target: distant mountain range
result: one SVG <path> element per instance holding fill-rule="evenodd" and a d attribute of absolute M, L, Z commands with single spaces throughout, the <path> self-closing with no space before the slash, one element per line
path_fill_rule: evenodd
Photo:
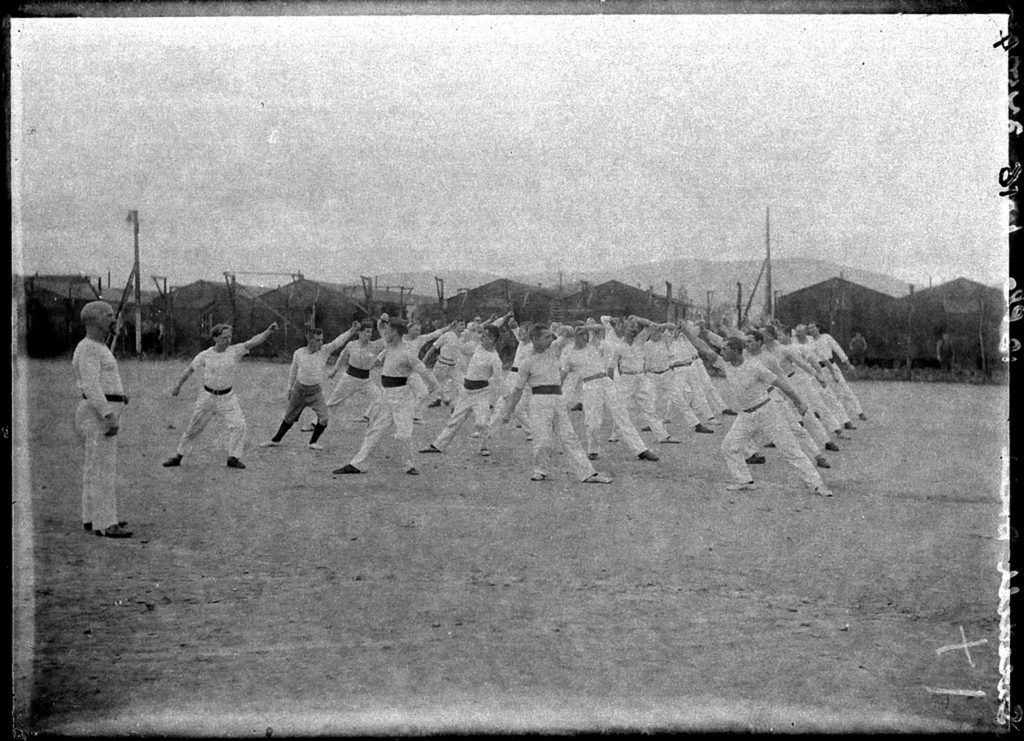
<path fill-rule="evenodd" d="M 380 289 L 386 285 L 412 287 L 417 294 L 436 296 L 435 276 L 443 278 L 445 297 L 453 296 L 462 288 L 469 289 L 500 278 L 557 289 L 561 278 L 562 291 L 568 295 L 581 289 L 581 279 L 594 285 L 612 280 L 646 289 L 651 286 L 656 294 L 665 295 L 667 281 L 672 283 L 673 295 L 678 297 L 682 289 L 690 301 L 700 307 L 707 303 L 707 291 L 713 291 L 712 304 L 736 304 L 738 282 L 742 283 L 743 301 L 745 305 L 763 264 L 759 260 L 719 262 L 706 260 L 678 259 L 588 272 L 532 273 L 501 275 L 479 271 L 452 271 L 393 273 L 376 276 Z M 785 259 L 772 261 L 772 288 L 781 295 L 842 275 L 847 280 L 895 297 L 909 294 L 909 284 L 885 274 L 842 267 L 829 261 L 810 259 Z M 764 302 L 766 277 L 762 275 L 757 288 L 756 302 Z"/>

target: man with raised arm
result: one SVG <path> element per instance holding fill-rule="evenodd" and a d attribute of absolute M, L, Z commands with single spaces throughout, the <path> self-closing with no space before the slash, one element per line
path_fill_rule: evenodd
<path fill-rule="evenodd" d="M 407 324 L 399 319 L 391 320 L 385 312 L 377 322 L 378 330 L 385 342 L 384 349 L 376 360 L 382 364 L 381 377 L 382 392 L 380 401 L 370 422 L 361 447 L 351 462 L 332 472 L 336 474 L 363 474 L 366 460 L 385 432 L 393 425 L 395 429 L 395 438 L 403 448 L 403 466 L 408 475 L 420 475 L 415 466 L 415 451 L 413 443 L 413 418 L 415 399 L 408 382 L 409 377 L 415 373 L 421 376 L 426 383 L 431 394 L 437 391 L 438 383 L 424 364 L 402 341 L 407 331 Z"/>
<path fill-rule="evenodd" d="M 313 409 L 316 419 L 308 446 L 311 450 L 324 450 L 318 440 L 328 425 L 329 415 L 322 388 L 327 362 L 331 355 L 345 344 L 360 328 L 360 322 L 354 322 L 351 327 L 327 344 L 323 344 L 323 330 L 311 326 L 307 331 L 307 345 L 294 351 L 290 368 L 287 389 L 288 407 L 277 432 L 270 440 L 260 443 L 260 447 L 275 447 L 279 445 L 288 431 L 298 420 L 303 410 L 308 407 Z"/>
<path fill-rule="evenodd" d="M 162 463 L 164 467 L 179 467 L 183 458 L 192 451 L 196 439 L 213 418 L 219 417 L 224 419 L 228 431 L 227 450 L 227 467 L 243 470 L 246 466 L 239 460 L 245 445 L 246 421 L 235 392 L 236 371 L 240 360 L 254 348 L 263 343 L 279 328 L 275 321 L 262 332 L 241 343 L 231 344 L 233 329 L 229 324 L 217 324 L 210 332 L 215 345 L 198 354 L 182 373 L 173 386 L 171 395 L 177 397 L 184 382 L 195 372 L 202 372 L 203 385 L 197 397 L 191 418 L 179 441 L 176 454 Z"/>

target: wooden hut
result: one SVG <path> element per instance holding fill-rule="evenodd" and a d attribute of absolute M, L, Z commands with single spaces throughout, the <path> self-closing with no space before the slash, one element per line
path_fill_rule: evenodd
<path fill-rule="evenodd" d="M 850 340 L 855 332 L 862 333 L 868 345 L 866 364 L 887 364 L 900 355 L 905 339 L 895 309 L 899 299 L 838 277 L 835 277 L 792 292 L 779 297 L 776 304 L 776 319 L 791 327 L 800 324 L 816 323 L 822 332 L 830 333 L 844 349 L 848 351 Z"/>

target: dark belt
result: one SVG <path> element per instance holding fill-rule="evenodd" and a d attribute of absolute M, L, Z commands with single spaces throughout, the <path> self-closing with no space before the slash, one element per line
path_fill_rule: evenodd
<path fill-rule="evenodd" d="M 464 379 L 463 384 L 465 389 L 470 391 L 474 390 L 478 390 L 486 387 L 490 384 L 488 380 L 476 380 Z"/>
<path fill-rule="evenodd" d="M 745 413 L 752 413 L 756 411 L 770 402 L 771 400 L 769 397 L 759 403 L 749 408 L 742 410 Z"/>
<path fill-rule="evenodd" d="M 129 400 L 125 396 L 117 394 L 105 394 L 105 398 L 107 401 L 127 404 Z M 82 396 L 83 400 L 88 398 L 83 392 Z"/>
<path fill-rule="evenodd" d="M 693 361 L 689 361 L 685 362 L 678 361 L 672 363 L 670 367 L 672 369 L 682 367 L 688 367 L 692 365 Z"/>
<path fill-rule="evenodd" d="M 204 385 L 204 390 L 213 395 L 226 395 L 232 391 L 232 386 L 225 389 L 215 390 L 208 387 Z"/>
<path fill-rule="evenodd" d="M 668 372 L 669 368 L 667 368 L 663 370 L 651 370 L 649 369 L 645 372 L 649 373 L 654 374 L 663 374 Z"/>
<path fill-rule="evenodd" d="M 436 362 L 443 365 L 451 366 L 455 366 L 456 363 L 453 361 L 449 361 L 439 358 Z"/>
<path fill-rule="evenodd" d="M 408 378 L 406 377 L 398 377 L 382 375 L 381 378 L 381 383 L 382 387 L 387 388 L 400 387 L 407 384 Z"/>
<path fill-rule="evenodd" d="M 640 375 L 644 372 L 642 371 L 623 371 L 619 370 L 619 374 L 622 375 Z"/>
<path fill-rule="evenodd" d="M 791 372 L 787 374 L 787 377 L 793 377 L 796 373 L 795 369 L 794 371 Z"/>
<path fill-rule="evenodd" d="M 531 387 L 531 392 L 536 395 L 561 395 L 561 385 L 539 385 Z"/>
<path fill-rule="evenodd" d="M 361 379 L 367 379 L 370 375 L 370 371 L 365 369 L 357 368 L 359 367 L 348 366 L 346 370 L 347 374 L 353 377 Z"/>
<path fill-rule="evenodd" d="M 594 374 L 586 377 L 581 380 L 581 383 L 586 383 L 590 381 L 595 380 L 602 378 L 608 378 L 607 373 L 600 373 L 598 374 Z"/>

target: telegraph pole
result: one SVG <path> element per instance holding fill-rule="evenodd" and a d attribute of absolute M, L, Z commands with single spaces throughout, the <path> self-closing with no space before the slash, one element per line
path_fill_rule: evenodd
<path fill-rule="evenodd" d="M 775 313 L 775 303 L 772 285 L 771 259 L 770 240 L 770 209 L 766 205 L 766 231 L 765 235 L 766 255 L 766 276 L 767 312 L 770 321 L 774 321 Z"/>
<path fill-rule="evenodd" d="M 130 210 L 128 220 L 133 224 L 134 242 L 134 261 L 133 274 L 135 309 L 135 348 L 137 356 L 141 356 L 142 348 L 141 303 L 140 257 L 139 244 L 139 219 L 137 210 Z"/>

